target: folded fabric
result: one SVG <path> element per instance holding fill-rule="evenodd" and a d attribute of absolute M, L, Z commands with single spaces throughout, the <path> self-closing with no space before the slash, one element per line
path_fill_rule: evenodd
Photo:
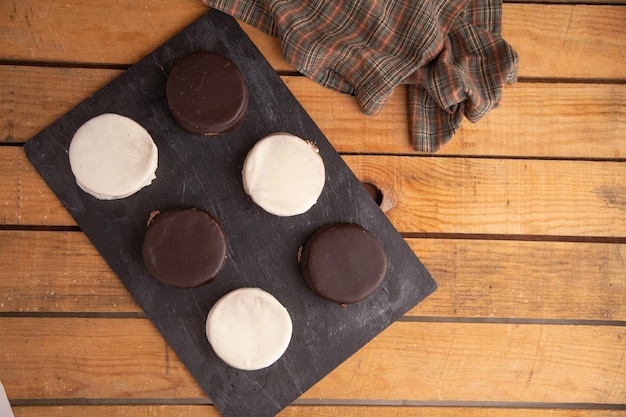
<path fill-rule="evenodd" d="M 299 71 L 323 86 L 355 97 L 366 115 L 375 115 L 383 108 L 396 86 L 404 82 L 409 82 L 409 110 L 413 148 L 419 151 L 434 152 L 451 139 L 460 126 L 463 116 L 474 123 L 499 104 L 504 84 L 516 82 L 519 56 L 501 37 L 501 0 L 202 0 L 209 6 L 231 15 L 279 39 L 283 58 Z"/>

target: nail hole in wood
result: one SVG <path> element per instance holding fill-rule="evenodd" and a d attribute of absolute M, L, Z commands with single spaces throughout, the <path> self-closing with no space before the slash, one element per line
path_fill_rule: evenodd
<path fill-rule="evenodd" d="M 362 184 L 371 196 L 379 206 L 382 204 L 383 199 L 383 195 L 381 190 L 373 184 L 369 182 L 363 182 Z"/>

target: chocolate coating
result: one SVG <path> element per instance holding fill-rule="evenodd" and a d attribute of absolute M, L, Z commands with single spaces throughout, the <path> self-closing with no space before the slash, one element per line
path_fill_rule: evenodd
<path fill-rule="evenodd" d="M 238 67 L 229 59 L 215 52 L 202 51 L 193 53 L 184 57 L 174 65 L 167 80 L 166 93 L 170 112 L 179 125 L 193 133 L 205 135 L 215 135 L 229 131 L 239 124 L 244 118 L 248 103 L 248 91 L 243 77 Z"/>
<path fill-rule="evenodd" d="M 158 280 L 166 284 L 183 288 L 192 288 L 211 282 L 222 268 L 227 254 L 227 239 L 221 227 L 216 220 L 204 211 L 194 208 L 179 208 L 156 214 L 151 220 L 144 238 L 142 251 L 144 262 L 149 272 Z"/>
<path fill-rule="evenodd" d="M 307 241 L 303 247 L 300 256 L 300 268 L 305 281 L 315 293 L 329 300 L 342 304 L 348 304 L 360 301 L 371 295 L 383 281 L 387 266 L 387 258 L 383 247 L 376 237 L 360 225 L 349 223 L 335 223 L 323 227 L 316 231 Z"/>

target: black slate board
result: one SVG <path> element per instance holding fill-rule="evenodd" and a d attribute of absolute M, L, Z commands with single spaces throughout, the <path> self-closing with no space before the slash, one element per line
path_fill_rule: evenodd
<path fill-rule="evenodd" d="M 436 283 L 383 213 L 254 45 L 231 17 L 213 9 L 27 142 L 24 147 L 28 158 L 89 238 L 224 416 L 273 416 L 288 405 L 384 329 L 435 290 Z M 82 192 L 76 185 L 68 160 L 68 145 L 77 128 L 92 117 L 107 112 L 122 114 L 139 122 L 151 133 L 159 149 L 159 165 L 154 183 L 135 194 L 122 200 L 100 201 Z M 179 206 L 194 206 L 208 211 L 221 223 L 227 234 L 230 247 L 225 266 L 215 283 L 195 289 L 177 289 L 160 284 L 149 275 L 141 259 L 141 244 L 150 212 Z M 315 296 L 301 279 L 297 264 L 297 250 L 317 228 L 334 221 L 347 221 L 362 224 L 381 240 L 388 256 L 388 268 L 384 283 L 371 297 L 360 303 L 342 307 Z M 187 133 L 176 124 L 169 114 L 165 97 L 166 80 L 171 66 L 185 55 L 198 50 L 213 50 L 231 58 L 243 72 L 251 95 L 248 112 L 243 123 L 230 133 L 208 138 Z M 229 291 L 244 286 L 257 286 L 271 293 L 289 310 L 294 326 L 293 338 L 284 356 L 268 369 L 250 372 L 231 369 L 215 356 L 205 336 L 206 314 L 217 299 Z M 270 215 L 255 205 L 243 191 L 240 173 L 246 153 L 259 138 L 276 131 L 289 132 L 317 143 L 327 170 L 327 181 L 319 202 L 308 212 L 299 216 L 283 218 Z"/>

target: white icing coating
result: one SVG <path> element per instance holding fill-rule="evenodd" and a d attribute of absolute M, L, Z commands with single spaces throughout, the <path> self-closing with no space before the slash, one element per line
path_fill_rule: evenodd
<path fill-rule="evenodd" d="M 150 134 L 139 124 L 130 118 L 116 114 L 106 113 L 90 119 L 77 130 L 72 139 L 69 149 L 69 158 L 71 169 L 78 185 L 82 190 L 101 200 L 108 200 L 124 198 L 133 194 L 151 183 L 155 177 L 158 161 L 158 150 Z"/>
<path fill-rule="evenodd" d="M 258 288 L 244 287 L 232 291 L 217 301 L 210 311 L 207 317 L 206 330 L 207 337 L 215 353 L 227 364 L 232 367 L 243 370 L 256 370 L 268 367 L 280 358 L 286 350 L 290 342 L 292 334 L 292 323 L 289 313 L 281 303 L 272 295 L 265 291 Z"/>
<path fill-rule="evenodd" d="M 311 143 L 289 133 L 274 133 L 258 141 L 249 152 L 245 159 L 242 172 L 244 189 L 254 202 L 268 212 L 278 216 L 291 216 L 301 214 L 307 211 L 317 202 L 325 183 L 325 167 L 316 147 Z"/>

